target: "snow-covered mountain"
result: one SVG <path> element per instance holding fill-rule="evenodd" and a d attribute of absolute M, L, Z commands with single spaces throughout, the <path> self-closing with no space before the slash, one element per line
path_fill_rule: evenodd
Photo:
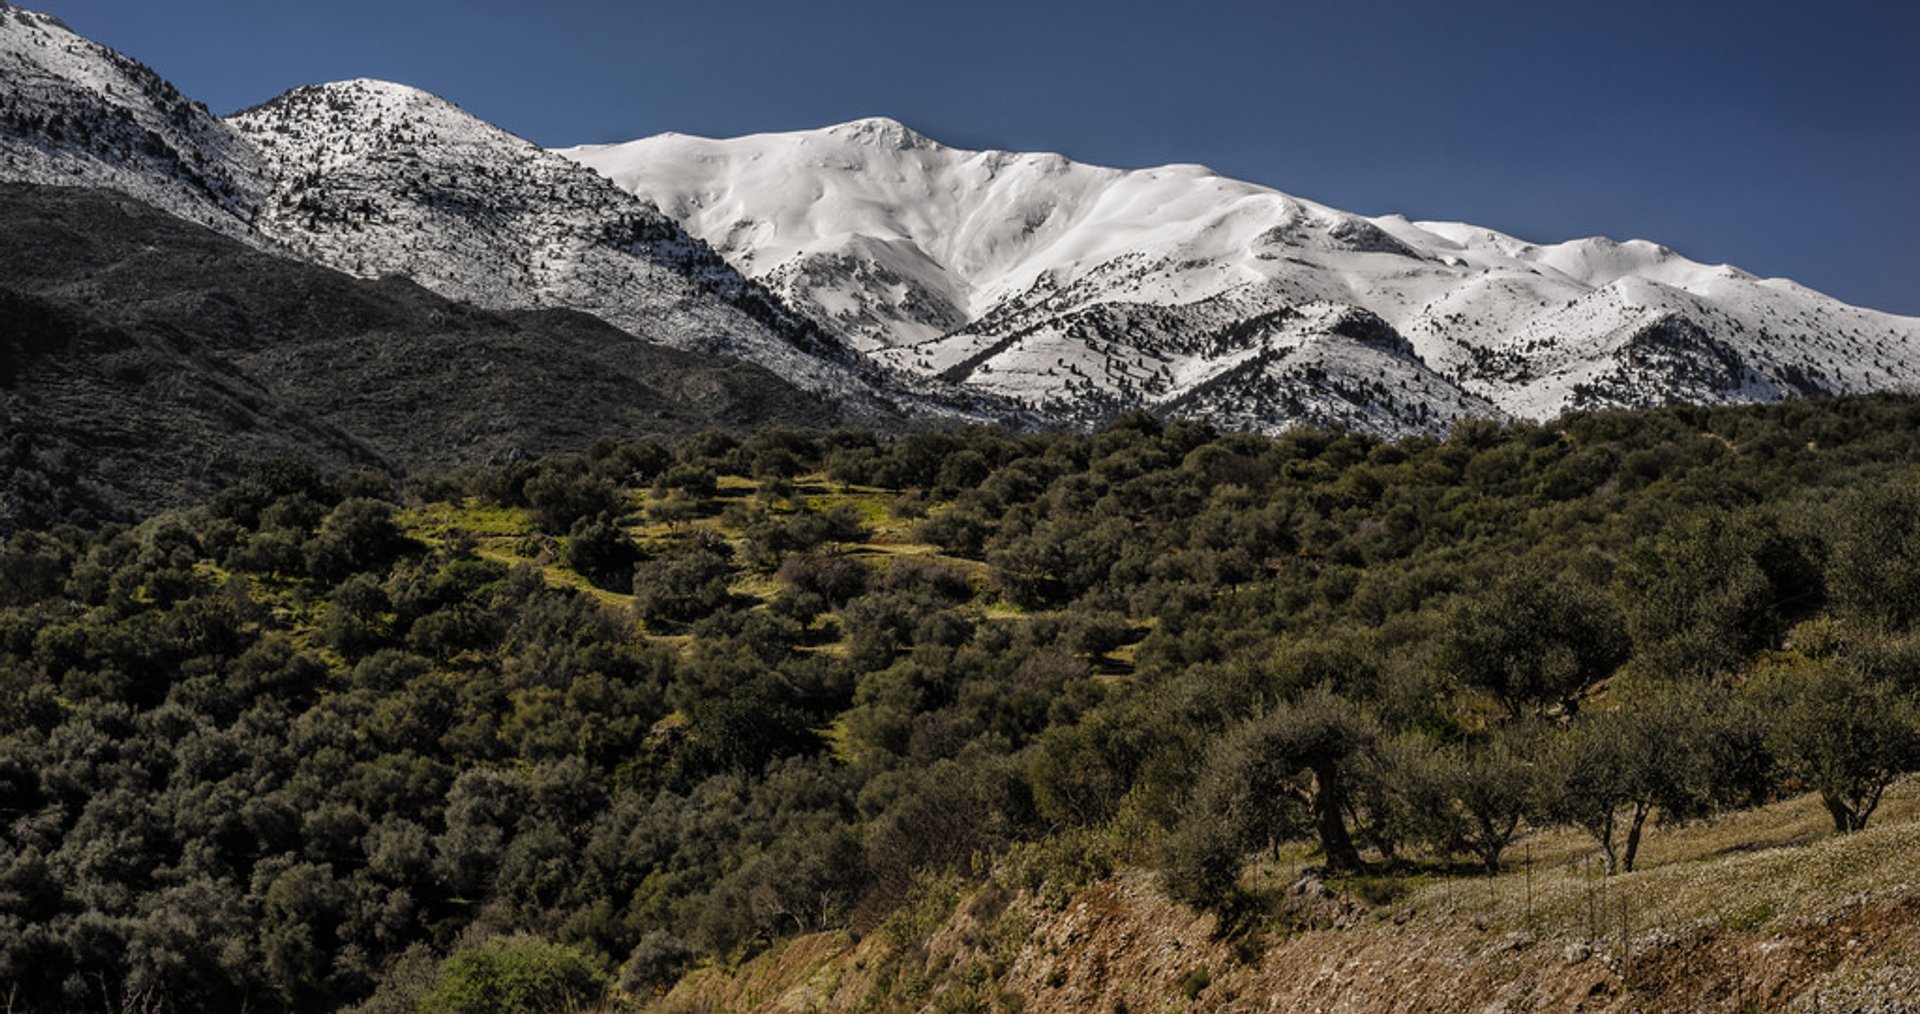
<path fill-rule="evenodd" d="M 882 118 L 811 131 L 716 140 L 668 134 L 620 145 L 545 151 L 418 89 L 366 80 L 303 87 L 221 121 L 138 63 L 75 35 L 57 20 L 0 3 L 0 179 L 111 188 L 261 248 L 364 277 L 403 275 L 438 293 L 490 309 L 568 308 L 587 311 L 649 342 L 746 359 L 870 417 L 1031 418 L 1090 424 L 1139 407 L 1268 431 L 1299 421 L 1383 432 L 1440 431 L 1462 416 L 1549 416 L 1568 408 L 1749 400 L 1920 387 L 1920 321 L 1847 306 L 1789 282 L 1692 262 L 1654 244 L 1590 239 L 1540 246 L 1469 225 L 1361 217 L 1186 164 L 1131 171 L 1080 165 L 1058 155 L 959 151 Z"/>
<path fill-rule="evenodd" d="M 0 177 L 12 181 L 113 189 L 232 237 L 256 239 L 249 226 L 267 184 L 260 161 L 249 142 L 144 65 L 75 34 L 57 18 L 0 3 L 0 155 Z"/>
<path fill-rule="evenodd" d="M 737 267 L 880 361 L 1079 418 L 1134 406 L 1201 413 L 1266 429 L 1301 419 L 1383 430 L 1437 429 L 1464 413 L 1547 417 L 1569 408 L 1778 399 L 1790 395 L 1912 389 L 1920 379 L 1920 321 L 1849 306 L 1793 283 L 1695 263 L 1652 243 L 1593 238 L 1540 246 L 1470 225 L 1361 217 L 1187 164 L 1132 171 L 1081 165 L 1058 155 L 959 150 L 939 144 L 889 119 L 867 119 L 818 130 L 717 140 L 670 133 L 623 144 L 561 150 L 675 217 Z"/>
<path fill-rule="evenodd" d="M 414 88 L 361 80 L 301 88 L 223 121 L 130 58 L 80 37 L 55 18 L 0 4 L 0 180 L 109 188 L 261 248 L 364 277 L 403 275 L 442 295 L 496 310 L 551 308 L 583 309 L 651 343 L 746 359 L 811 390 L 840 396 L 856 416 L 889 417 L 903 399 L 916 410 L 941 410 L 739 273 L 675 222 L 601 177 Z"/>
<path fill-rule="evenodd" d="M 811 388 L 853 393 L 871 385 L 862 359 L 740 274 L 657 210 L 569 160 L 553 155 L 418 89 L 387 82 L 356 80 L 299 88 L 226 121 L 257 149 L 273 182 L 257 220 L 260 230 L 307 259 L 364 277 L 403 274 L 438 293 L 489 308 L 565 307 L 587 311 L 647 340 L 675 348 L 724 353 L 768 366 Z"/>

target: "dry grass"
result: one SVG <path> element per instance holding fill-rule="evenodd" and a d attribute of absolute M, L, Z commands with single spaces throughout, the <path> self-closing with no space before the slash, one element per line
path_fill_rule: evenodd
<path fill-rule="evenodd" d="M 1492 878 L 1457 869 L 1329 880 L 1326 894 L 1304 876 L 1319 860 L 1308 845 L 1294 843 L 1253 865 L 1242 885 L 1273 903 L 1270 912 L 1227 932 L 1212 917 L 1166 900 L 1153 873 L 1132 865 L 1079 887 L 1023 895 L 1006 912 L 1021 921 L 1007 949 L 964 915 L 990 884 L 966 890 L 945 920 L 907 943 L 871 933 L 854 945 L 841 933 L 803 937 L 735 967 L 704 968 L 677 987 L 665 1008 L 729 1010 L 946 1009 L 1315 1010 L 1592 1010 L 1597 1011 L 1912 1010 L 1920 988 L 1920 777 L 1894 786 L 1868 831 L 1836 837 L 1817 797 L 1804 796 L 1686 826 L 1648 829 L 1639 871 L 1606 878 L 1585 835 L 1556 829 L 1528 835 L 1507 852 L 1508 869 Z M 875 977 L 874 969 L 898 966 L 902 978 Z M 1208 968 L 1207 983 L 1194 987 L 1198 967 Z"/>
<path fill-rule="evenodd" d="M 1822 926 L 1870 907 L 1888 909 L 1920 902 L 1920 850 L 1914 840 L 1920 828 L 1920 777 L 1893 786 L 1868 830 L 1849 836 L 1837 836 L 1817 796 L 1809 795 L 1676 828 L 1649 827 L 1636 871 L 1608 877 L 1592 839 L 1576 831 L 1553 829 L 1522 837 L 1504 855 L 1505 869 L 1498 877 L 1428 874 L 1409 879 L 1407 892 L 1372 913 L 1378 920 L 1409 919 L 1435 930 L 1517 934 L 1557 945 L 1581 943 L 1613 958 L 1689 934 Z M 1297 845 L 1248 871 L 1247 887 L 1277 895 L 1316 859 Z M 1336 890 L 1353 889 L 1336 881 Z"/>

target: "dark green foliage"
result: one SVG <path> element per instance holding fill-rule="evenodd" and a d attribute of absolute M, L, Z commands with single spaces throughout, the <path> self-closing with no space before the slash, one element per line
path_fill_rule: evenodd
<path fill-rule="evenodd" d="M 481 996 L 548 958 L 589 1006 L 612 974 L 643 993 L 701 962 L 734 960 L 794 932 L 876 925 L 935 876 L 978 878 L 1018 843 L 1027 883 L 1053 898 L 1122 862 L 1157 853 L 1170 891 L 1195 903 L 1258 910 L 1239 873 L 1286 841 L 1310 842 L 1326 867 L 1392 876 L 1463 854 L 1496 869 L 1529 827 L 1552 821 L 1587 828 L 1623 869 L 1659 825 L 1810 789 L 1826 796 L 1838 829 L 1863 826 L 1889 779 L 1914 767 L 1920 645 L 1901 600 L 1903 541 L 1917 411 L 1897 398 L 1771 407 L 1574 416 L 1551 425 L 1463 426 L 1447 440 L 1391 443 L 1311 430 L 1268 439 L 1134 417 L 1099 435 L 703 434 L 674 448 L 604 440 L 579 457 L 509 463 L 406 484 L 410 496 L 461 499 L 398 512 L 381 483 L 277 462 L 201 507 L 128 526 L 22 532 L 0 548 L 0 972 L 21 1009 L 417 1009 L 424 997 Z M 822 466 L 866 509 L 910 496 L 941 555 L 866 531 L 855 508 L 813 509 Z M 470 510 L 491 525 L 519 514 L 536 508 L 547 532 L 492 541 L 437 526 Z M 631 573 L 634 611 L 608 609 L 550 572 L 562 564 L 614 590 Z M 672 522 L 633 543 L 640 507 Z M 488 560 L 508 541 L 534 566 Z"/>
<path fill-rule="evenodd" d="M 623 511 L 623 499 L 617 487 L 608 479 L 597 477 L 586 470 L 583 463 L 561 463 L 545 467 L 525 483 L 523 496 L 541 530 L 556 534 L 566 534 L 579 522 L 601 516 L 616 517 Z"/>
<path fill-rule="evenodd" d="M 327 583 L 337 582 L 353 574 L 382 568 L 409 548 L 410 543 L 394 523 L 392 506 L 382 501 L 351 497 L 343 501 L 328 515 L 306 549 L 309 569 L 317 580 Z"/>
<path fill-rule="evenodd" d="M 691 948 L 669 932 L 657 929 L 648 932 L 633 949 L 621 970 L 618 985 L 623 992 L 638 996 L 652 995 L 655 990 L 664 990 L 681 976 L 694 954 Z"/>
<path fill-rule="evenodd" d="M 871 579 L 871 571 L 867 566 L 851 556 L 837 553 L 814 553 L 787 557 L 779 569 L 779 579 L 798 593 L 816 595 L 834 609 L 845 605 L 866 592 Z"/>
<path fill-rule="evenodd" d="M 584 576 L 597 587 L 623 593 L 631 593 L 635 565 L 640 561 L 640 550 L 620 527 L 603 514 L 593 519 L 582 519 L 574 523 L 568 534 L 565 555 L 566 565 Z"/>
<path fill-rule="evenodd" d="M 1524 727 L 1502 728 L 1484 740 L 1442 750 L 1436 758 L 1438 790 L 1433 796 L 1443 807 L 1432 819 L 1441 836 L 1434 842 L 1446 851 L 1464 852 L 1475 856 L 1490 875 L 1500 870 L 1501 856 L 1525 819 L 1535 812 L 1533 754 L 1538 748 L 1538 732 Z"/>
<path fill-rule="evenodd" d="M 786 555 L 807 551 L 837 543 L 858 543 L 868 534 L 856 511 L 842 505 L 823 512 L 808 510 L 786 515 L 763 513 L 743 525 L 750 561 L 762 570 L 776 569 Z"/>
<path fill-rule="evenodd" d="M 728 587 L 733 570 L 723 547 L 697 545 L 677 555 L 644 563 L 636 569 L 632 583 L 636 614 L 649 625 L 690 623 L 719 609 L 729 600 Z"/>
<path fill-rule="evenodd" d="M 916 537 L 932 543 L 953 556 L 976 559 L 982 557 L 986 540 L 992 529 L 992 524 L 981 514 L 973 510 L 955 506 L 930 516 L 915 529 Z"/>
<path fill-rule="evenodd" d="M 1775 645 L 1794 620 L 1818 608 L 1824 597 L 1820 574 L 1798 542 L 1785 533 L 1772 515 L 1751 510 L 1738 512 L 1710 511 L 1673 523 L 1657 538 L 1641 543 L 1625 556 L 1616 587 L 1644 670 L 1656 676 L 1716 674 L 1733 669 L 1758 649 Z"/>
<path fill-rule="evenodd" d="M 1913 696 L 1888 683 L 1871 678 L 1843 662 L 1822 660 L 1765 669 L 1749 690 L 1761 701 L 1770 720 L 1766 741 L 1785 775 L 1820 794 L 1838 832 L 1861 831 L 1874 812 L 1886 787 L 1900 775 L 1920 767 L 1920 711 Z"/>
<path fill-rule="evenodd" d="M 1349 873 L 1363 866 L 1347 825 L 1348 784 L 1357 780 L 1354 762 L 1373 740 L 1373 731 L 1349 703 L 1322 688 L 1237 726 L 1211 751 L 1187 815 L 1169 843 L 1162 861 L 1169 892 L 1196 905 L 1218 905 L 1229 897 L 1248 850 L 1308 832 L 1317 838 L 1328 870 Z"/>
<path fill-rule="evenodd" d="M 1906 630 L 1920 619 L 1920 484 L 1910 482 L 1859 491 L 1837 504 L 1829 581 L 1834 599 L 1843 610 L 1863 620 L 1891 630 Z"/>
<path fill-rule="evenodd" d="M 1448 615 L 1441 651 L 1442 663 L 1467 685 L 1485 692 L 1504 705 L 1512 716 L 1558 704 L 1571 709 L 1582 690 L 1608 675 L 1627 658 L 1629 646 L 1619 613 L 1601 590 L 1574 575 L 1552 573 L 1542 567 L 1523 567 L 1519 572 L 1502 577 L 1488 591 L 1468 597 Z"/>
<path fill-rule="evenodd" d="M 1632 872 L 1644 829 L 1652 815 L 1668 823 L 1696 818 L 1741 795 L 1736 758 L 1754 746 L 1743 737 L 1745 716 L 1726 691 L 1709 684 L 1685 683 L 1633 686 L 1619 711 L 1584 717 L 1552 741 L 1539 766 L 1540 805 L 1552 819 L 1587 830 L 1601 847 L 1609 872 Z"/>

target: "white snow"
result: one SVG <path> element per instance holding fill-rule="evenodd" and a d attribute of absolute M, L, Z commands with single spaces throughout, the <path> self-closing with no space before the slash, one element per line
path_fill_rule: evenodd
<path fill-rule="evenodd" d="M 261 243 L 247 223 L 267 185 L 259 161 L 246 141 L 143 65 L 76 35 L 56 18 L 13 7 L 0 7 L 0 116 L 7 119 L 0 132 L 0 179 L 46 184 L 113 188 L 174 214 L 245 241 Z"/>
<path fill-rule="evenodd" d="M 873 118 L 821 129 L 718 140 L 671 133 L 626 143 L 559 150 L 675 217 L 739 268 L 890 366 L 931 375 L 960 371 L 968 383 L 1038 405 L 1057 404 L 1066 388 L 1148 404 L 1170 401 L 1228 366 L 1182 344 L 1279 309 L 1322 303 L 1368 309 L 1409 339 L 1416 359 L 1469 399 L 1486 399 L 1507 413 L 1543 418 L 1575 406 L 1726 400 L 1915 387 L 1920 381 L 1920 321 L 1853 307 L 1790 283 L 1759 279 L 1726 265 L 1700 265 L 1652 242 L 1594 237 L 1543 246 L 1470 224 L 1357 216 L 1188 164 L 1129 171 L 1078 164 L 1057 155 L 951 149 L 891 120 Z M 1114 370 L 1085 371 L 1089 355 L 1073 347 L 1096 329 L 1102 341 L 1167 355 L 1166 396 L 1135 389 Z M 1698 349 L 1691 329 L 1676 326 L 1693 358 L 1738 359 L 1742 370 L 1699 370 L 1629 340 L 1676 314 L 1706 337 Z M 1181 311 L 1152 328 L 1121 320 L 1139 305 Z M 1099 306 L 1116 310 L 1101 331 L 1083 318 Z M 1793 369 L 1812 386 L 1805 391 L 1786 380 Z M 1862 362 L 1861 342 L 1878 351 Z"/>

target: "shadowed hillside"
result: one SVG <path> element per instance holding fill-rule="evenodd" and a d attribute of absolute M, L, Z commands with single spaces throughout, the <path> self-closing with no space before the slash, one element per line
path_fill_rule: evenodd
<path fill-rule="evenodd" d="M 705 428 L 834 423 L 837 408 L 754 365 L 647 345 L 589 316 L 565 311 L 490 313 L 449 301 L 402 280 L 359 281 L 323 268 L 269 256 L 126 198 L 104 192 L 5 184 L 0 195 L 0 420 L 6 438 L 0 470 L 0 529 L 72 518 L 132 517 L 204 496 L 268 457 L 301 454 L 330 471 L 368 466 L 406 471 L 582 448 L 600 436 L 677 436 Z"/>

